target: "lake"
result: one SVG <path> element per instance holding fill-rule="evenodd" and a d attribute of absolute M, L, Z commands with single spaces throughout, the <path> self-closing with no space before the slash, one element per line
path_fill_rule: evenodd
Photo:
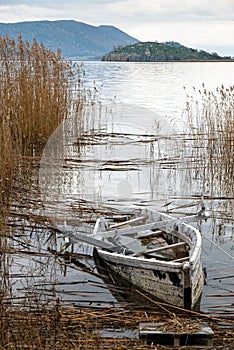
<path fill-rule="evenodd" d="M 131 203 L 155 203 L 157 208 L 170 202 L 167 206 L 174 215 L 182 215 L 186 212 L 195 212 L 200 209 L 201 184 L 193 178 L 193 174 L 189 169 L 185 168 L 179 135 L 187 122 L 185 117 L 186 101 L 186 93 L 200 99 L 198 90 L 202 88 L 202 83 L 209 90 L 214 90 L 222 85 L 228 87 L 233 84 L 232 74 L 234 67 L 234 62 L 207 63 L 192 62 L 171 63 L 85 62 L 83 67 L 85 71 L 85 86 L 95 92 L 97 104 L 89 104 L 86 113 L 82 136 L 73 116 L 54 132 L 48 141 L 44 151 L 40 167 L 40 207 L 36 209 L 32 207 L 32 212 L 50 217 L 54 226 L 64 229 L 74 228 L 87 217 L 90 221 L 93 208 L 100 209 L 101 203 L 120 202 L 123 208 Z M 233 225 L 230 220 L 223 222 L 220 213 L 230 199 L 212 198 L 211 189 L 206 188 L 206 206 L 214 218 L 203 223 L 200 228 L 203 235 L 203 245 L 202 260 L 207 272 L 207 283 L 204 287 L 201 304 L 201 310 L 216 314 L 234 314 L 233 303 L 234 298 L 233 257 L 234 244 Z M 35 227 L 37 244 L 41 246 L 45 256 L 39 256 L 29 261 L 28 256 L 16 258 L 13 269 L 16 277 L 14 285 L 16 294 L 25 290 L 29 282 L 24 282 L 18 266 L 25 272 L 25 276 L 30 273 L 29 267 L 38 273 L 36 286 L 44 286 L 49 294 L 61 297 L 65 303 L 77 305 L 109 305 L 117 302 L 102 280 L 91 273 L 84 272 L 81 268 L 54 261 L 45 249 L 49 244 L 47 238 L 42 238 L 43 227 Z M 90 248 L 82 245 L 74 248 L 77 253 L 90 254 Z M 57 239 L 55 246 L 60 250 L 64 243 L 62 239 Z M 92 260 L 87 258 L 86 262 L 93 273 L 94 266 Z M 37 181 L 32 171 L 33 184 L 31 194 L 35 195 L 34 189 Z M 84 205 L 85 200 L 92 203 L 92 208 Z M 185 204 L 191 205 L 188 211 L 182 206 Z M 45 278 L 47 268 L 51 269 Z"/>
<path fill-rule="evenodd" d="M 126 103 L 148 108 L 162 117 L 176 118 L 181 119 L 183 110 L 185 107 L 186 93 L 190 94 L 194 94 L 193 88 L 198 90 L 202 88 L 203 83 L 208 90 L 213 90 L 223 85 L 228 87 L 234 83 L 232 74 L 234 67 L 234 62 L 157 62 L 153 63 L 129 62 L 84 62 L 85 78 L 86 81 L 91 88 L 94 81 L 104 99 L 112 99 L 116 97 L 119 101 Z"/>

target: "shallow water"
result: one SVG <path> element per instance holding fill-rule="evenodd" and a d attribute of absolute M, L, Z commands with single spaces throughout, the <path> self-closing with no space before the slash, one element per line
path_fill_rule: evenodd
<path fill-rule="evenodd" d="M 41 302 L 48 303 L 59 297 L 67 304 L 77 305 L 105 306 L 120 303 L 96 273 L 92 258 L 82 259 L 86 269 L 64 260 L 62 256 L 55 257 L 47 248 L 61 252 L 73 249 L 75 253 L 92 255 L 92 249 L 83 244 L 67 248 L 63 238 L 53 234 L 51 228 L 58 228 L 65 231 L 71 228 L 87 229 L 86 223 L 93 224 L 99 215 L 108 215 L 108 211 L 118 208 L 122 210 L 132 204 L 141 205 L 154 204 L 157 209 L 168 210 L 178 216 L 200 210 L 203 179 L 195 178 L 193 169 L 188 169 L 183 155 L 184 140 L 170 120 L 181 113 L 183 98 L 178 93 L 179 86 L 195 84 L 197 87 L 204 77 L 204 71 L 210 79 L 208 85 L 216 83 L 221 84 L 222 79 L 229 81 L 231 76 L 221 75 L 230 63 L 208 64 L 206 70 L 200 64 L 178 64 L 178 66 L 163 64 L 149 66 L 142 64 L 106 64 L 99 62 L 87 64 L 86 83 L 92 85 L 92 78 L 98 86 L 103 82 L 102 94 L 103 98 L 102 107 L 86 111 L 86 122 L 82 129 L 74 115 L 55 131 L 48 141 L 40 162 L 33 160 L 27 164 L 28 170 L 24 181 L 20 180 L 12 208 L 12 219 L 11 226 L 17 239 L 13 241 L 10 269 L 13 302 L 34 305 Z M 203 236 L 202 259 L 207 272 L 207 283 L 203 289 L 201 304 L 202 311 L 218 315 L 234 315 L 234 290 L 233 263 L 234 238 L 232 205 L 228 199 L 214 199 L 209 189 L 204 193 L 206 208 L 213 218 L 202 224 L 200 228 Z M 113 94 L 117 94 L 120 101 L 109 101 Z M 170 119 L 161 117 L 170 114 Z M 27 216 L 32 216 L 31 223 Z M 217 74 L 213 76 L 214 68 Z"/>

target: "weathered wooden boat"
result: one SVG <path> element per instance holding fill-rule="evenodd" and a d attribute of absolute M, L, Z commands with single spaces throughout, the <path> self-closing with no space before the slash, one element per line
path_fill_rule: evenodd
<path fill-rule="evenodd" d="M 135 288 L 143 291 L 149 295 L 165 302 L 182 308 L 191 309 L 197 308 L 201 295 L 204 282 L 204 277 L 201 259 L 201 233 L 187 222 L 201 220 L 206 218 L 203 209 L 200 214 L 184 217 L 180 219 L 174 219 L 170 216 L 153 210 L 143 208 L 133 210 L 130 215 L 123 214 L 123 221 L 116 223 L 114 218 L 107 219 L 101 218 L 98 219 L 94 228 L 93 233 L 89 238 L 95 242 L 88 242 L 95 246 L 94 253 L 94 258 L 97 265 L 116 276 L 128 282 Z"/>
<path fill-rule="evenodd" d="M 66 244 L 70 244 L 84 242 L 94 246 L 93 254 L 96 265 L 114 276 L 118 284 L 118 278 L 125 281 L 135 288 L 140 289 L 147 294 L 168 303 L 182 308 L 193 309 L 198 307 L 204 283 L 204 276 L 201 259 L 201 235 L 199 230 L 189 224 L 189 222 L 207 219 L 204 206 L 198 214 L 178 218 L 174 218 L 167 214 L 148 208 L 133 207 L 121 212 L 116 215 L 110 215 L 98 218 L 94 227 L 85 226 L 78 231 L 74 230 L 57 230 L 65 236 Z"/>

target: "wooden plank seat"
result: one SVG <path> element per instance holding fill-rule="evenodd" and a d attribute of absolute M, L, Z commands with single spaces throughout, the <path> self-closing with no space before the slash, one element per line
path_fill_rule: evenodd
<path fill-rule="evenodd" d="M 185 256 L 187 257 L 179 258 L 172 261 L 174 262 L 182 262 L 188 260 L 189 260 L 189 256 Z"/>
<path fill-rule="evenodd" d="M 180 242 L 172 244 L 159 247 L 153 249 L 149 249 L 141 252 L 141 254 L 146 255 L 147 255 L 160 252 L 165 250 L 172 249 L 184 246 L 186 245 L 186 242 Z"/>
<path fill-rule="evenodd" d="M 147 217 L 146 215 L 142 215 L 144 216 L 137 217 L 123 222 L 113 225 L 108 228 L 108 230 L 112 230 L 118 228 L 128 225 L 136 223 L 140 221 L 144 221 L 148 218 Z"/>
<path fill-rule="evenodd" d="M 159 230 L 152 231 L 154 230 L 148 230 L 141 232 L 140 231 L 136 238 L 138 239 L 142 239 L 147 238 L 156 237 L 162 234 L 164 231 L 157 229 Z"/>

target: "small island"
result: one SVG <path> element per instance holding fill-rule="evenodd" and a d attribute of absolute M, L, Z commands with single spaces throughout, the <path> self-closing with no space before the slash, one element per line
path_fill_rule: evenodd
<path fill-rule="evenodd" d="M 210 53 L 203 50 L 199 50 L 187 47 L 180 44 L 176 42 L 167 42 L 163 43 L 153 42 L 142 42 L 122 47 L 117 47 L 112 51 L 106 54 L 102 57 L 102 61 L 115 61 L 138 62 L 154 62 L 177 61 L 234 61 L 230 56 L 222 57 L 215 53 Z"/>

